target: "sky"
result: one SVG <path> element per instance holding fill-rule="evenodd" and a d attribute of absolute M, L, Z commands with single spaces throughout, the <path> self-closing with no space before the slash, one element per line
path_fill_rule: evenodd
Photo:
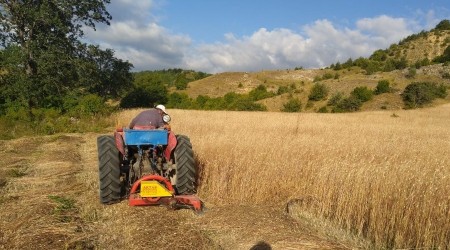
<path fill-rule="evenodd" d="M 431 29 L 444 19 L 450 19 L 450 3 L 446 0 L 361 0 L 357 1 L 343 0 L 314 0 L 310 1 L 296 0 L 158 0 L 112 0 L 106 7 L 112 18 L 110 25 L 97 25 L 96 30 L 86 29 L 86 41 L 115 51 L 115 56 L 133 64 L 133 71 L 154 70 L 177 68 L 213 73 L 230 72 L 251 72 L 264 70 L 293 69 L 297 67 L 310 68 L 321 68 L 337 62 L 346 62 L 349 58 L 368 57 L 377 49 L 385 49 L 412 34 Z"/>

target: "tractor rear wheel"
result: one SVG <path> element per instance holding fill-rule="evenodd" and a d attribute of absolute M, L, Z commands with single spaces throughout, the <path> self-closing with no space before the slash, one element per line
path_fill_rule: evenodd
<path fill-rule="evenodd" d="M 120 166 L 121 162 L 120 157 L 120 153 L 116 146 L 114 136 L 99 136 L 97 139 L 98 154 L 99 166 L 99 179 L 100 185 L 99 189 L 100 197 L 100 202 L 106 204 L 114 203 L 120 200 L 123 187 L 122 187 Z"/>
<path fill-rule="evenodd" d="M 187 136 L 183 135 L 176 135 L 177 141 L 177 145 L 174 151 L 175 162 L 177 170 L 176 177 L 176 190 L 178 194 L 192 194 L 196 192 L 195 186 L 197 173 L 197 169 L 195 165 L 195 162 L 192 147 L 190 140 Z"/>

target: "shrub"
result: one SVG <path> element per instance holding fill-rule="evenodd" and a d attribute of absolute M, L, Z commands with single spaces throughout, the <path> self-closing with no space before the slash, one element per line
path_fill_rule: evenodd
<path fill-rule="evenodd" d="M 319 108 L 317 112 L 320 113 L 328 113 L 328 110 L 326 106 L 321 106 L 323 107 Z"/>
<path fill-rule="evenodd" d="M 338 92 L 334 94 L 329 100 L 327 104 L 327 105 L 331 106 L 335 106 L 336 105 L 342 100 L 343 94 L 342 92 Z"/>
<path fill-rule="evenodd" d="M 322 100 L 326 98 L 328 94 L 328 89 L 324 84 L 316 83 L 312 88 L 309 96 L 308 97 L 309 100 L 313 101 L 317 101 Z"/>
<path fill-rule="evenodd" d="M 350 97 L 343 99 L 335 106 L 332 110 L 333 113 L 348 112 L 358 111 L 362 105 L 363 102 L 359 99 L 354 96 L 350 96 Z"/>
<path fill-rule="evenodd" d="M 450 61 L 450 44 L 444 51 L 442 55 L 439 56 L 432 60 L 439 63 L 444 63 Z"/>
<path fill-rule="evenodd" d="M 292 98 L 288 100 L 288 102 L 283 105 L 283 109 L 280 111 L 287 112 L 300 112 L 302 107 L 301 101 L 297 98 Z"/>
<path fill-rule="evenodd" d="M 377 85 L 374 91 L 374 94 L 377 95 L 384 93 L 387 93 L 391 91 L 390 86 L 390 84 L 388 80 L 380 80 Z"/>
<path fill-rule="evenodd" d="M 407 86 L 402 94 L 402 98 L 406 108 L 414 108 L 421 107 L 426 104 L 431 103 L 434 99 L 439 98 L 445 98 L 447 95 L 447 88 L 443 85 L 438 85 L 434 83 L 424 82 L 419 82 L 417 83 L 412 83 Z"/>
<path fill-rule="evenodd" d="M 27 121 L 25 122 L 31 121 L 31 117 L 30 114 L 29 109 L 17 103 L 11 103 L 6 109 L 4 118 L 5 117 L 7 120 L 16 121 Z"/>
<path fill-rule="evenodd" d="M 187 89 L 188 85 L 188 81 L 186 80 L 181 80 L 176 82 L 175 81 L 175 86 L 177 90 L 183 90 Z"/>
<path fill-rule="evenodd" d="M 246 98 L 239 98 L 234 102 L 232 106 L 228 108 L 228 110 L 247 111 L 267 111 L 267 107 L 262 104 L 256 103 L 251 100 L 252 99 Z"/>
<path fill-rule="evenodd" d="M 147 107 L 151 107 L 159 103 L 167 103 L 167 96 L 168 92 L 164 85 L 160 84 L 153 84 L 143 87 L 138 87 L 130 92 L 122 99 L 120 103 L 120 107 L 125 108 Z"/>
<path fill-rule="evenodd" d="M 150 93 L 141 88 L 139 88 L 132 91 L 122 98 L 120 102 L 120 107 L 123 108 L 148 107 L 151 107 L 151 102 L 152 102 L 154 98 L 152 97 Z"/>
<path fill-rule="evenodd" d="M 275 95 L 273 92 L 268 92 L 266 86 L 265 86 L 261 84 L 256 88 L 250 91 L 248 95 L 254 101 L 256 101 L 271 97 Z"/>
<path fill-rule="evenodd" d="M 407 78 L 414 78 L 416 76 L 417 72 L 415 67 L 411 67 L 408 69 L 408 73 L 406 75 Z"/>
<path fill-rule="evenodd" d="M 322 80 L 321 76 L 315 76 L 313 80 L 313 82 L 317 82 Z"/>
<path fill-rule="evenodd" d="M 77 106 L 75 106 L 75 112 L 77 113 L 79 117 L 84 116 L 90 116 L 100 114 L 109 114 L 111 110 L 105 103 L 102 98 L 94 94 L 92 94 L 81 97 Z"/>
<path fill-rule="evenodd" d="M 351 92 L 351 96 L 353 96 L 358 99 L 362 102 L 365 102 L 371 100 L 373 96 L 373 91 L 369 89 L 365 86 L 361 86 L 363 87 L 357 87 Z"/>
<path fill-rule="evenodd" d="M 184 109 L 188 109 L 192 107 L 192 99 L 185 93 L 181 93 L 173 92 L 175 93 L 171 93 L 168 97 L 168 101 L 166 105 L 169 108 Z"/>
<path fill-rule="evenodd" d="M 322 80 L 324 80 L 331 79 L 335 77 L 336 76 L 331 73 L 326 73 L 322 76 Z"/>
<path fill-rule="evenodd" d="M 287 93 L 289 92 L 289 88 L 286 86 L 280 86 L 277 91 L 277 95 L 281 95 L 282 94 Z"/>
<path fill-rule="evenodd" d="M 443 20 L 437 24 L 435 28 L 437 30 L 450 30 L 450 21 L 448 20 Z"/>

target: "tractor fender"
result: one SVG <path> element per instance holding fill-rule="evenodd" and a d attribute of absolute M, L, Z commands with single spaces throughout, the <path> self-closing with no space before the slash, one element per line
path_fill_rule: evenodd
<path fill-rule="evenodd" d="M 124 141 L 123 138 L 123 131 L 121 128 L 119 131 L 119 129 L 114 132 L 115 143 L 117 148 L 122 155 L 125 155 Z"/>
<path fill-rule="evenodd" d="M 165 157 L 167 161 L 171 160 L 172 151 L 173 151 L 177 144 L 177 140 L 175 134 L 171 131 L 169 131 L 168 136 L 168 144 L 164 152 Z"/>

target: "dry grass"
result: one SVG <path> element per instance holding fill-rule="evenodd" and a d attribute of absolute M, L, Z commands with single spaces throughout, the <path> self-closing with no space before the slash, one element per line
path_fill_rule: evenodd
<path fill-rule="evenodd" d="M 369 238 L 376 247 L 399 248 L 449 248 L 450 228 L 450 151 L 450 104 L 435 108 L 410 111 L 367 112 L 352 114 L 299 114 L 189 111 L 170 110 L 173 120 L 172 127 L 176 133 L 188 135 L 193 143 L 202 171 L 199 195 L 210 204 L 281 204 L 298 197 L 312 197 L 313 202 L 303 204 L 302 209 L 320 218 L 325 218 L 336 223 L 357 235 Z M 126 124 L 138 110 L 124 112 L 118 119 L 118 124 Z"/>
<path fill-rule="evenodd" d="M 101 205 L 98 201 L 98 181 L 96 141 L 97 134 L 78 134 L 25 138 L 9 141 L 0 141 L 0 153 L 3 161 L 0 172 L 0 249 L 140 249 L 150 246 L 159 249 L 247 249 L 261 241 L 267 242 L 275 249 L 327 249 L 376 248 L 404 248 L 449 249 L 450 215 L 450 158 L 449 154 L 450 132 L 448 125 L 450 120 L 450 104 L 434 108 L 408 111 L 365 112 L 350 114 L 304 114 L 187 111 L 169 110 L 173 119 L 172 127 L 176 133 L 189 135 L 202 171 L 199 195 L 210 209 L 200 218 L 186 210 L 168 211 L 162 207 L 129 207 L 127 201 L 110 206 Z M 125 126 L 139 110 L 122 112 L 115 118 L 117 127 Z M 372 244 L 364 242 L 363 237 L 371 240 Z M 289 209 L 287 217 L 283 212 L 285 207 Z M 337 229 L 336 225 L 347 230 Z"/>

